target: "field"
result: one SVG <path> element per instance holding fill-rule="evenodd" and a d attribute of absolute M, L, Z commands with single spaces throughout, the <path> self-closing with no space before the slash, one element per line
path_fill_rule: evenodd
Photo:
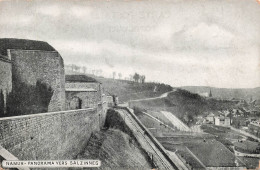
<path fill-rule="evenodd" d="M 205 169 L 203 164 L 201 164 L 192 154 L 191 155 L 187 149 L 182 149 L 184 150 L 178 150 L 176 153 L 177 155 L 185 160 L 186 164 L 190 165 L 193 169 L 201 169 L 199 170 Z"/>
<path fill-rule="evenodd" d="M 254 141 L 253 140 L 242 135 L 234 131 L 233 131 L 229 128 L 222 127 L 211 125 L 203 125 L 202 128 L 204 131 L 213 135 L 216 136 L 216 139 L 223 144 L 232 151 L 233 151 L 233 148 L 238 151 L 244 153 L 257 153 L 255 152 L 259 146 L 259 143 Z M 239 157 L 240 160 L 244 162 L 247 168 L 255 168 L 257 165 L 258 167 L 259 158 L 241 157 Z"/>
<path fill-rule="evenodd" d="M 207 135 L 200 136 L 184 135 L 179 136 L 179 135 L 174 136 L 176 137 L 157 137 L 157 138 L 162 145 L 168 150 L 172 151 L 176 151 L 177 150 L 176 154 L 184 158 L 188 158 L 189 159 L 185 159 L 190 163 L 193 168 L 197 168 L 203 165 L 197 160 L 200 160 L 206 167 L 229 166 L 235 166 L 235 161 L 239 162 L 241 166 L 242 165 L 244 164 L 238 160 L 236 160 L 235 155 L 230 151 L 222 144 L 216 140 L 213 136 Z"/>
<path fill-rule="evenodd" d="M 257 142 L 255 142 L 247 140 L 246 141 L 242 141 L 236 142 L 234 144 L 236 150 L 243 153 L 255 154 L 259 154 L 260 149 L 259 147 L 259 143 Z"/>
<path fill-rule="evenodd" d="M 245 157 L 237 157 L 246 164 L 247 169 L 255 169 L 259 168 L 259 160 L 260 162 L 259 158 L 255 158 Z"/>
<path fill-rule="evenodd" d="M 235 161 L 235 155 L 230 151 L 223 145 L 219 142 L 215 140 L 208 140 L 204 141 L 199 142 L 201 143 L 194 144 L 188 147 L 201 161 L 205 165 L 208 167 L 216 167 L 220 166 L 229 167 L 236 166 Z"/>

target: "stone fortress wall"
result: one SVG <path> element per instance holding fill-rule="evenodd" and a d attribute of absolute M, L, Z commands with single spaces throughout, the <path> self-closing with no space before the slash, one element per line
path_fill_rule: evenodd
<path fill-rule="evenodd" d="M 99 118 L 96 109 L 83 109 L 79 110 L 63 111 L 58 112 L 44 113 L 11 117 L 0 118 L 0 145 L 3 147 L 20 160 L 52 160 L 73 159 L 83 148 L 90 137 L 92 132 L 99 131 L 103 123 Z"/>
<path fill-rule="evenodd" d="M 0 151 L 2 147 L 20 160 L 49 160 L 74 159 L 77 154 L 83 150 L 92 133 L 100 130 L 104 123 L 106 115 L 106 109 L 103 105 L 101 94 L 101 84 L 97 82 L 77 83 L 65 84 L 64 65 L 63 60 L 59 53 L 52 47 L 48 43 L 28 40 L 4 39 L 0 39 L 0 90 L 4 91 L 7 104 L 7 106 L 1 106 L 0 108 L 5 107 L 7 113 L 11 109 L 20 114 L 10 115 L 13 117 L 6 117 L 4 114 L 0 120 Z M 83 99 L 88 98 L 85 109 L 71 110 L 66 111 L 66 97 L 65 92 L 67 88 L 77 90 L 81 88 L 93 89 L 85 94 L 78 93 Z M 0 157 L 7 159 L 6 155 L 0 152 Z M 70 91 L 67 95 L 71 95 Z"/>
<path fill-rule="evenodd" d="M 8 53 L 10 56 L 12 63 L 12 73 L 13 89 L 15 92 L 21 90 L 18 85 L 22 83 L 29 85 L 36 86 L 36 82 L 38 81 L 45 84 L 53 90 L 53 93 L 48 106 L 49 107 L 45 109 L 49 112 L 65 110 L 65 93 L 64 89 L 65 87 L 64 66 L 62 58 L 57 51 L 52 51 L 30 50 L 15 50 L 11 49 Z M 21 96 L 20 100 L 28 100 L 22 96 Z M 31 103 L 27 103 L 27 108 L 29 104 Z"/>

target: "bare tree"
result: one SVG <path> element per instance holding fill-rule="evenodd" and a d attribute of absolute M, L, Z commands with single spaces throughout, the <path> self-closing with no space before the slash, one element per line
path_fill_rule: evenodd
<path fill-rule="evenodd" d="M 80 71 L 80 68 L 82 67 L 75 65 L 75 71 L 78 71 L 76 72 Z"/>
<path fill-rule="evenodd" d="M 140 78 L 140 82 L 143 83 L 145 82 L 145 75 L 141 75 Z"/>
<path fill-rule="evenodd" d="M 120 79 L 122 78 L 122 74 L 120 73 L 118 73 L 119 80 Z"/>
<path fill-rule="evenodd" d="M 133 79 L 136 81 L 134 82 L 138 82 L 140 78 L 140 75 L 137 73 L 135 73 L 133 77 Z"/>
<path fill-rule="evenodd" d="M 75 71 L 76 65 L 72 64 L 71 65 L 71 71 Z"/>
<path fill-rule="evenodd" d="M 113 79 L 117 78 L 116 77 L 116 72 L 113 72 Z"/>

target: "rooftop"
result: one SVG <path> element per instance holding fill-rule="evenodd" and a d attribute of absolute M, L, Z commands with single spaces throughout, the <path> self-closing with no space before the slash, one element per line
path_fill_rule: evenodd
<path fill-rule="evenodd" d="M 65 77 L 65 81 L 68 82 L 97 82 L 97 80 L 91 77 L 84 75 L 66 75 Z"/>
<path fill-rule="evenodd" d="M 51 51 L 56 51 L 53 47 L 46 42 L 42 41 L 31 40 L 23 39 L 5 38 L 0 39 L 0 55 L 7 56 L 7 49 L 13 49 L 30 50 L 34 50 Z"/>

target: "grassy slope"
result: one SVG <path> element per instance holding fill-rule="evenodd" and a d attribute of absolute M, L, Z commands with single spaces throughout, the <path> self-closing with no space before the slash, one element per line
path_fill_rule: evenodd
<path fill-rule="evenodd" d="M 130 100 L 151 97 L 159 96 L 164 93 L 172 90 L 172 87 L 168 85 L 156 83 L 147 83 L 141 84 L 143 83 L 137 83 L 130 81 L 113 79 L 105 78 L 95 78 L 100 82 L 101 82 L 106 92 L 117 95 L 119 97 L 119 101 L 121 102 L 125 102 Z M 154 92 L 155 85 L 157 88 L 157 92 Z"/>
<path fill-rule="evenodd" d="M 86 75 L 95 79 L 101 83 L 104 89 L 106 94 L 108 94 L 117 95 L 119 98 L 119 102 L 125 102 L 130 100 L 139 99 L 150 97 L 155 97 L 159 96 L 164 93 L 172 90 L 172 88 L 170 85 L 166 85 L 162 83 L 154 83 L 150 82 L 146 83 L 136 83 L 132 81 L 115 79 L 99 77 L 96 76 L 91 74 L 86 74 Z M 82 73 L 81 73 L 69 70 L 65 70 L 65 74 L 69 75 L 76 74 L 84 74 Z M 157 90 L 156 93 L 155 91 L 154 93 L 155 85 Z"/>
<path fill-rule="evenodd" d="M 101 160 L 102 164 L 100 169 L 110 168 L 113 169 L 125 169 L 129 168 L 134 169 L 151 169 L 152 167 L 143 154 L 135 140 L 132 140 L 132 137 L 118 129 L 110 129 L 105 131 L 101 131 L 93 134 L 86 147 L 84 151 L 79 155 L 78 155 L 77 159 L 97 159 Z"/>

